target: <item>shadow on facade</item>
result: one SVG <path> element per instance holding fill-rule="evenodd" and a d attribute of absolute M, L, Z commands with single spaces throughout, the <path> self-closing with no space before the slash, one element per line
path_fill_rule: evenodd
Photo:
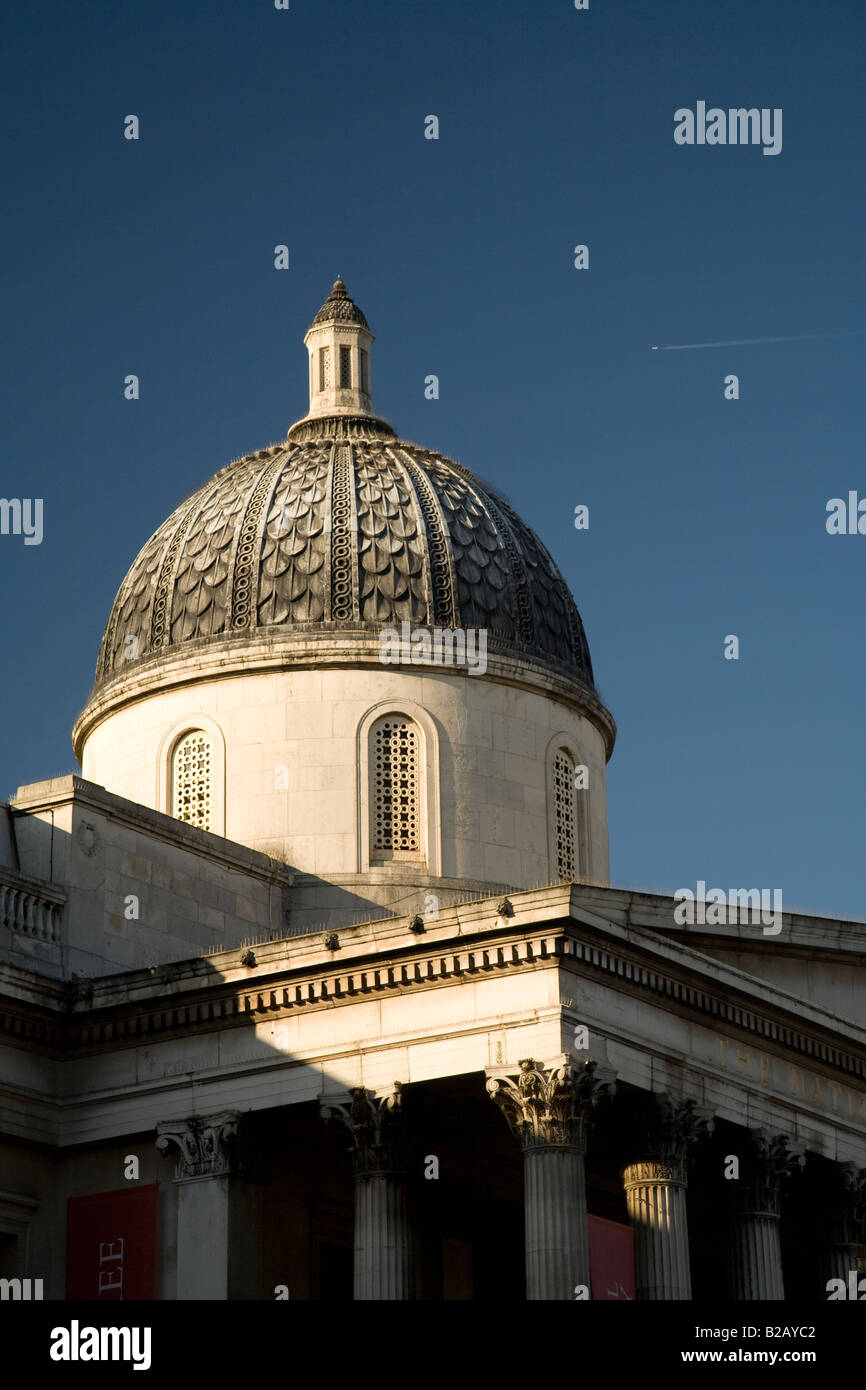
<path fill-rule="evenodd" d="M 214 957 L 171 958 L 191 932 L 186 918 L 173 935 L 169 898 L 152 911 L 157 870 L 143 861 L 147 842 L 126 843 L 119 829 L 90 813 L 66 831 L 54 821 L 27 815 L 24 867 L 8 832 L 0 888 L 6 894 L 0 972 L 0 1011 L 5 1019 L 2 1073 L 19 1098 L 5 1115 L 0 1146 L 0 1278 L 43 1279 L 46 1299 L 65 1297 L 68 1262 L 94 1255 L 67 1248 L 68 1202 L 155 1185 L 159 1196 L 155 1288 L 158 1299 L 203 1296 L 272 1300 L 280 1288 L 292 1299 L 352 1299 L 355 1204 L 351 1134 L 343 1124 L 320 1117 L 321 1099 L 348 1099 L 347 1077 L 295 1060 L 289 1042 L 294 1018 L 305 1006 L 293 993 L 291 969 L 262 959 L 303 941 L 296 936 L 256 946 L 262 965 L 245 968 L 242 942 Z M 520 1155 L 479 1074 L 407 1086 L 402 1095 L 399 1163 L 405 1178 L 411 1246 L 409 1284 L 413 1298 L 486 1300 L 523 1294 L 522 1168 Z M 126 891 L 134 888 L 147 909 L 145 922 L 125 921 L 121 910 Z M 372 905 L 356 893 L 336 888 L 335 899 L 352 919 Z M 351 1056 L 368 1038 L 351 1039 L 342 1014 L 339 1047 Z M 323 972 L 334 968 L 313 936 L 310 947 Z M 328 1011 L 320 1011 L 322 1052 L 328 1050 Z M 132 953 L 159 963 L 125 968 Z M 70 969 L 70 959 L 84 959 L 94 973 Z"/>

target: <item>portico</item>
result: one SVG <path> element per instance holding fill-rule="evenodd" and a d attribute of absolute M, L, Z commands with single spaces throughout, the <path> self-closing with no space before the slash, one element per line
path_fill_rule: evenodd
<path fill-rule="evenodd" d="M 141 1180 L 160 1182 L 162 1298 L 272 1297 L 277 1284 L 303 1299 L 351 1276 L 355 1298 L 478 1297 L 488 1278 L 477 1252 L 479 1231 L 499 1226 L 501 1278 L 516 1280 L 528 1299 L 575 1299 L 589 1285 L 588 1216 L 632 1227 L 636 1298 L 658 1300 L 702 1298 L 724 1286 L 728 1298 L 771 1299 L 787 1296 L 789 1272 L 797 1291 L 821 1299 L 825 1281 L 863 1251 L 862 1196 L 866 1153 L 864 1033 L 827 1010 L 695 949 L 682 931 L 655 931 L 635 921 L 660 919 L 671 900 L 565 884 L 512 895 L 510 917 L 493 898 L 447 908 L 419 934 L 405 918 L 342 929 L 337 952 L 311 936 L 260 943 L 246 966 L 237 950 L 164 967 L 158 982 L 144 971 L 96 980 L 69 1013 L 64 985 L 45 986 L 42 1007 L 51 1022 L 43 1068 L 30 1066 L 33 1048 L 6 1034 L 4 1134 L 25 1138 L 28 1109 L 41 1108 L 53 1153 L 100 1178 L 131 1151 L 142 1155 Z M 808 1248 L 790 1246 L 804 1199 L 798 1187 L 814 1170 L 825 1209 Z M 45 1296 L 62 1297 L 62 1261 L 52 1261 Z M 589 1048 L 574 1052 L 575 1029 L 588 1028 Z M 5 968 L 4 990 L 15 990 L 14 973 Z M 740 1178 L 725 1177 L 734 1156 Z M 774 942 L 766 952 L 797 949 Z"/>

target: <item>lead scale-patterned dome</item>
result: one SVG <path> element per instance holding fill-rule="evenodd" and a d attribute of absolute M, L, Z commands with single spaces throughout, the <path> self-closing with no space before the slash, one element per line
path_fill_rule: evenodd
<path fill-rule="evenodd" d="M 564 668 L 592 689 L 592 668 L 581 620 L 568 588 L 544 546 L 508 505 L 453 460 L 393 438 L 349 438 L 343 421 L 334 423 L 334 436 L 274 446 L 232 463 L 174 511 L 141 551 L 118 592 L 102 643 L 96 675 L 97 688 L 121 672 L 128 675 L 137 662 L 196 639 L 219 640 L 276 628 L 369 627 L 377 637 L 382 627 L 407 621 L 414 626 L 488 629 L 488 650 L 507 650 Z"/>
<path fill-rule="evenodd" d="M 370 393 L 369 352 L 374 336 L 339 279 L 306 334 L 310 376 L 310 412 L 290 429 L 287 441 L 242 458 L 217 474 L 170 516 L 139 554 L 117 594 L 99 653 L 94 694 L 118 676 L 127 677 L 194 642 L 195 650 L 250 638 L 328 634 L 351 628 L 354 645 L 406 621 L 414 628 L 487 629 L 487 650 L 542 664 L 594 696 L 592 668 L 581 620 L 567 586 L 543 545 L 503 499 L 453 460 L 397 439 L 390 425 L 373 414 Z"/>
<path fill-rule="evenodd" d="M 351 299 L 342 280 L 337 278 L 328 297 L 316 315 L 313 321 L 314 325 L 331 322 L 339 322 L 354 323 L 366 328 L 367 320 L 363 313 Z"/>

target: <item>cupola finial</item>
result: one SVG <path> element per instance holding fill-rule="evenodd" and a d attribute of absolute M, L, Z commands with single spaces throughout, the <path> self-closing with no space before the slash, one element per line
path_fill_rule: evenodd
<path fill-rule="evenodd" d="M 342 278 L 338 276 L 327 298 L 317 313 L 304 339 L 309 359 L 309 408 L 306 420 L 334 417 L 358 417 L 373 418 L 370 393 L 370 349 L 374 340 L 365 316 L 350 297 Z"/>

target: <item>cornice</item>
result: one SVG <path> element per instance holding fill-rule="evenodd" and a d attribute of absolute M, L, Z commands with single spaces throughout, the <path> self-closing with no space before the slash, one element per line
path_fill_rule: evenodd
<path fill-rule="evenodd" d="M 841 959 L 861 966 L 866 962 L 866 922 L 850 918 L 840 919 L 786 908 L 781 915 L 782 933 L 769 939 L 748 922 L 735 921 L 720 925 L 682 925 L 674 923 L 673 914 L 677 905 L 672 896 L 607 886 L 573 884 L 573 904 L 578 910 L 584 909 L 620 926 L 657 933 L 668 941 L 683 943 L 691 949 L 711 954 L 720 949 L 745 955 L 764 954 L 770 946 L 774 956 L 787 955 L 839 963 Z"/>
<path fill-rule="evenodd" d="M 806 1058 L 860 1080 L 866 1080 L 866 1046 L 859 1047 L 846 1038 L 845 1046 L 838 1046 L 838 1035 L 829 1027 L 814 1026 L 812 1032 L 796 1025 L 799 1015 L 768 1003 L 762 1009 L 751 995 L 723 983 L 712 988 L 699 970 L 688 972 L 661 967 L 650 952 L 620 951 L 606 945 L 569 936 L 563 949 L 564 957 L 577 968 L 582 979 L 589 974 L 612 981 L 624 992 L 669 1000 L 679 1013 L 688 1013 L 713 1026 L 727 1028 L 736 1036 L 749 1035 L 781 1053 L 794 1051 Z"/>
<path fill-rule="evenodd" d="M 149 1003 L 119 1004 L 107 1009 L 79 1007 L 67 1026 L 68 1046 L 75 1051 L 94 1051 L 109 1043 L 116 1046 L 134 1045 L 158 1035 L 182 1035 L 190 1031 L 211 1031 L 216 1027 L 240 1026 L 306 1009 L 333 1008 L 385 994 L 419 992 L 500 971 L 524 971 L 555 965 L 558 953 L 556 930 L 550 929 L 524 933 L 492 932 L 484 945 L 452 942 L 429 948 L 408 946 L 381 957 L 337 965 L 329 961 L 295 970 L 260 971 L 255 978 L 212 984 L 192 993 Z"/>
<path fill-rule="evenodd" d="M 499 974 L 554 968 L 605 983 L 626 994 L 660 1003 L 673 1013 L 754 1042 L 789 1059 L 792 1053 L 851 1080 L 866 1081 L 866 1047 L 835 1032 L 815 1019 L 808 1028 L 794 1009 L 786 1009 L 730 982 L 708 978 L 701 970 L 702 956 L 691 962 L 660 959 L 651 942 L 615 942 L 589 924 L 556 919 L 521 927 L 504 916 L 491 923 L 487 904 L 487 925 L 468 936 L 454 935 L 398 945 L 393 939 L 371 951 L 371 942 L 345 940 L 345 957 L 310 960 L 311 940 L 263 943 L 263 958 L 251 970 L 237 967 L 238 951 L 182 964 L 185 974 L 173 981 L 177 967 L 162 967 L 146 992 L 106 1002 L 119 992 L 120 978 L 66 987 L 66 1017 L 11 999 L 0 1013 L 0 1032 L 12 1043 L 75 1056 L 243 1026 L 304 1011 L 340 1008 L 365 999 L 432 990 Z M 233 978 L 213 978 L 225 958 L 231 957 Z M 285 959 L 291 946 L 308 957 L 293 966 Z M 389 922 L 381 926 L 406 933 L 406 924 Z M 744 975 L 747 984 L 761 984 Z"/>
<path fill-rule="evenodd" d="M 69 1035 L 66 1027 L 67 1015 L 59 1010 L 36 1005 L 32 1001 L 20 998 L 11 998 L 2 991 L 2 981 L 0 981 L 0 1042 L 19 1047 L 46 1056 L 60 1058 L 69 1044 Z"/>

